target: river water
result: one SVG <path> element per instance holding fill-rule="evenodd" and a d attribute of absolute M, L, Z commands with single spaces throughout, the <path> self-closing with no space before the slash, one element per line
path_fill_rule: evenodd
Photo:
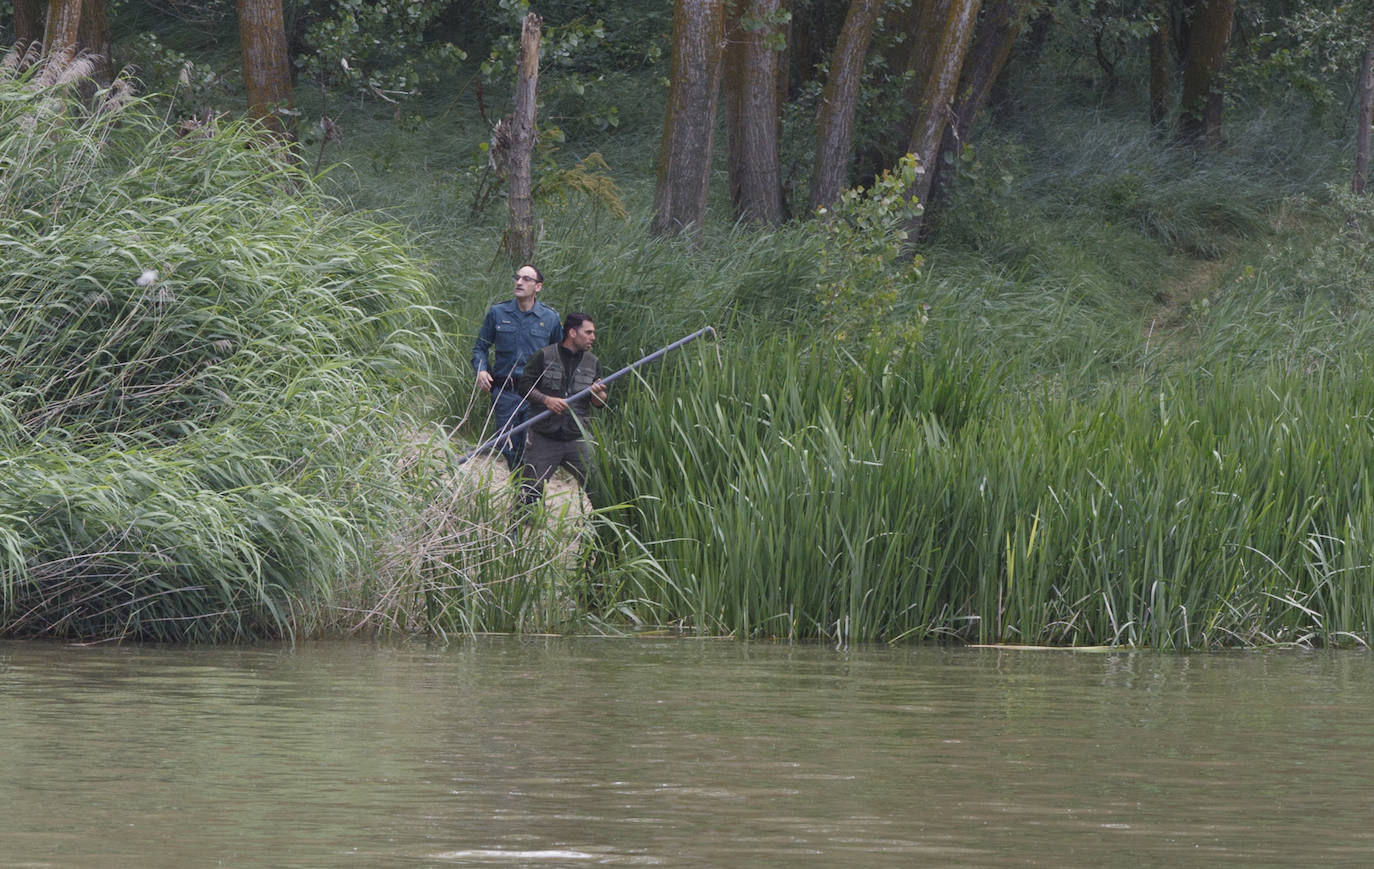
<path fill-rule="evenodd" d="M 851 648 L 672 638 L 586 639 L 501 637 L 436 644 L 306 643 L 290 648 L 81 647 L 42 643 L 0 643 L 0 865 L 11 867 L 617 866 L 1274 866 L 1374 864 L 1374 657 L 1367 653 L 1275 651 L 1191 655 L 914 647 Z"/>

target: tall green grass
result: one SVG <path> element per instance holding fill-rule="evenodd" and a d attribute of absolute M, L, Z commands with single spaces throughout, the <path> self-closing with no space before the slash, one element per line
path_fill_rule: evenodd
<path fill-rule="evenodd" d="M 880 352 L 847 361 L 774 339 L 755 351 L 735 348 L 732 368 L 719 370 L 710 356 L 698 356 L 648 402 L 636 402 L 609 430 L 616 447 L 603 464 L 618 496 L 634 501 L 635 529 L 666 568 L 654 596 L 668 620 L 699 630 L 747 636 L 825 637 L 843 641 L 951 638 L 969 641 L 1178 648 L 1279 643 L 1370 643 L 1374 595 L 1366 545 L 1374 515 L 1367 474 L 1374 452 L 1374 390 L 1361 371 L 1224 373 L 1159 385 L 1125 382 L 1088 398 L 1003 391 L 992 371 L 955 356 L 925 359 Z"/>
<path fill-rule="evenodd" d="M 599 354 L 614 367 L 710 321 L 722 330 L 717 346 L 701 344 L 618 387 L 602 424 L 599 473 L 608 510 L 583 574 L 535 558 L 501 527 L 497 501 L 478 510 L 496 523 L 426 567 L 428 579 L 409 588 L 440 630 L 568 630 L 576 626 L 655 623 L 743 636 L 824 637 L 843 641 L 928 639 L 1174 648 L 1233 645 L 1369 643 L 1374 614 L 1367 559 L 1370 386 L 1361 364 L 1368 323 L 1362 244 L 1312 191 L 1328 164 L 1312 133 L 1275 114 L 1243 120 L 1246 139 L 1207 159 L 1174 148 L 1140 123 L 1101 112 L 1075 115 L 1063 106 L 984 138 L 984 178 L 961 178 L 916 280 L 901 288 L 895 317 L 931 317 L 920 347 L 871 346 L 844 354 L 815 326 L 816 248 L 805 226 L 764 234 L 713 223 L 705 250 L 647 237 L 642 209 L 624 223 L 588 203 L 547 211 L 539 258 L 550 304 L 591 312 L 599 324 Z M 457 316 L 456 343 L 465 346 L 485 304 L 508 293 L 506 269 L 468 251 L 489 235 L 472 223 L 456 261 L 482 263 L 448 286 Z M 1284 219 L 1306 230 L 1275 245 L 1273 232 Z M 1283 171 L 1305 149 L 1305 172 Z"/>
<path fill-rule="evenodd" d="M 1239 146 L 1209 161 L 1098 120 L 1055 131 L 1059 162 L 1022 165 L 1016 192 L 1003 199 L 966 187 L 942 221 L 920 278 L 901 289 L 896 317 L 930 316 L 920 347 L 873 346 L 845 356 L 814 323 L 815 250 L 804 226 L 773 235 L 717 232 L 704 252 L 649 239 L 641 226 L 598 219 L 569 220 L 543 242 L 551 301 L 596 315 L 604 358 L 617 364 L 711 320 L 723 328 L 719 346 L 699 346 L 618 391 L 602 432 L 602 473 L 609 502 L 626 504 L 622 527 L 652 555 L 618 571 L 619 588 L 586 603 L 603 618 L 669 622 L 695 630 L 757 636 L 1127 645 L 1165 648 L 1369 642 L 1374 602 L 1362 546 L 1368 532 L 1369 388 L 1361 363 L 1367 328 L 1362 236 L 1320 201 L 1299 197 L 1312 176 L 1265 181 L 1283 153 Z M 1305 228 L 1281 248 L 1271 234 L 1282 219 Z"/>
<path fill-rule="evenodd" d="M 1156 138 L 1137 109 L 1052 103 L 978 133 L 975 164 L 961 165 L 918 277 L 905 279 L 883 326 L 928 317 L 919 345 L 840 346 L 817 326 L 818 234 L 804 224 L 769 233 L 733 226 L 718 188 L 702 249 L 647 234 L 652 130 L 565 143 L 563 157 L 604 150 L 632 214 L 626 221 L 587 198 L 541 203 L 539 255 L 548 303 L 596 318 L 599 356 L 614 368 L 710 322 L 721 334 L 618 384 L 600 424 L 598 508 L 586 524 L 513 523 L 507 486 L 454 472 L 454 457 L 484 425 L 464 360 L 486 304 L 509 296 L 509 268 L 497 254 L 503 209 L 470 216 L 470 153 L 484 136 L 468 108 L 435 97 L 429 119 L 396 124 L 350 105 L 326 158 L 349 161 L 312 180 L 245 127 L 222 123 L 181 136 L 120 84 L 89 102 L 73 98 L 70 73 L 9 70 L 0 76 L 0 242 L 10 268 L 0 294 L 0 627 L 19 634 L 213 640 L 320 631 L 574 631 L 661 623 L 733 635 L 1190 647 L 1370 642 L 1370 435 L 1368 214 L 1320 189 L 1334 154 L 1294 113 L 1230 114 L 1231 145 L 1203 158 Z M 353 213 L 383 207 L 405 230 Z M 461 420 L 455 438 L 432 422 Z"/>
<path fill-rule="evenodd" d="M 6 65 L 0 72 L 0 241 L 9 271 L 0 290 L 0 541 L 0 630 L 16 635 L 218 641 L 307 631 L 321 620 L 334 589 L 355 573 L 371 569 L 373 540 L 405 511 L 406 491 L 395 470 L 403 431 L 434 406 L 433 377 L 444 365 L 429 285 L 396 231 L 338 211 L 272 142 L 247 126 L 225 123 L 180 134 L 121 82 L 85 101 L 75 93 L 81 69 Z"/>

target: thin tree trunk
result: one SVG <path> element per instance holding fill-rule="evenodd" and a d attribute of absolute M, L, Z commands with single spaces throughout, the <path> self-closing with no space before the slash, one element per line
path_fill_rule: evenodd
<path fill-rule="evenodd" d="M 69 61 L 74 57 L 79 44 L 79 35 L 82 7 L 82 0 L 49 0 L 47 17 L 43 40 L 44 54 L 50 61 L 61 62 Z"/>
<path fill-rule="evenodd" d="M 1209 148 L 1219 147 L 1222 141 L 1221 128 L 1223 101 L 1222 72 L 1233 23 L 1235 0 L 1201 0 L 1195 8 L 1188 36 L 1188 46 L 1183 79 L 1180 109 L 1179 137 L 1183 142 Z"/>
<path fill-rule="evenodd" d="M 834 49 L 819 111 L 815 168 L 812 176 L 809 205 L 812 212 L 833 205 L 847 186 L 853 140 L 854 120 L 857 109 L 864 62 L 884 0 L 852 0 L 848 14 Z"/>
<path fill-rule="evenodd" d="M 269 129 L 280 134 L 287 133 L 289 128 L 282 111 L 292 109 L 292 88 L 281 0 L 238 0 L 238 14 L 244 78 L 250 116 L 261 122 Z"/>
<path fill-rule="evenodd" d="M 776 137 L 779 144 L 779 158 L 781 162 L 781 146 L 783 131 L 783 109 L 788 103 L 791 92 L 792 47 L 794 36 L 794 24 L 795 20 L 792 10 L 796 0 L 780 0 L 779 8 L 785 19 L 782 29 L 782 48 L 777 52 L 776 87 Z M 791 219 L 792 211 L 787 198 L 786 189 L 792 175 L 796 169 L 796 165 L 785 167 L 780 164 L 782 195 L 782 217 L 784 222 Z"/>
<path fill-rule="evenodd" d="M 1372 24 L 1366 51 L 1363 57 L 1360 69 L 1359 88 L 1360 95 L 1356 128 L 1356 150 L 1354 170 L 1351 185 L 1352 192 L 1358 195 L 1365 192 L 1368 176 L 1371 145 L 1371 126 L 1374 122 L 1374 24 Z"/>
<path fill-rule="evenodd" d="M 965 58 L 974 33 L 981 0 L 953 0 L 943 27 L 929 78 L 926 83 L 910 140 L 909 151 L 916 156 L 924 170 L 919 174 L 911 192 L 922 204 L 927 201 L 933 180 L 932 172 L 946 128 L 949 123 L 951 106 L 956 96 Z M 913 239 L 918 238 L 923 227 L 923 217 L 917 216 L 908 230 Z"/>
<path fill-rule="evenodd" d="M 1148 35 L 1149 75 L 1149 121 L 1154 128 L 1161 128 L 1167 120 L 1169 103 L 1172 86 L 1172 69 L 1173 63 L 1169 49 L 1168 22 L 1167 11 L 1161 2 L 1155 7 L 1162 10 L 1159 26 Z"/>
<path fill-rule="evenodd" d="M 669 97 L 659 155 L 653 218 L 650 229 L 654 235 L 673 236 L 685 233 L 698 239 L 705 213 L 711 165 L 722 58 L 723 12 L 721 0 L 676 0 Z"/>
<path fill-rule="evenodd" d="M 515 266 L 534 261 L 534 234 L 532 204 L 532 152 L 534 147 L 540 46 L 543 22 L 533 11 L 524 18 L 521 35 L 519 61 L 511 126 L 511 148 L 509 156 L 508 182 L 509 223 L 503 245 Z"/>
<path fill-rule="evenodd" d="M 791 10 L 796 0 L 779 0 L 778 8 L 786 19 L 782 26 L 782 47 L 776 53 L 777 83 L 777 103 L 779 107 L 786 105 L 791 92 L 791 71 L 794 17 Z M 781 129 L 781 113 L 778 120 Z"/>
<path fill-rule="evenodd" d="M 736 220 L 778 226 L 782 221 L 782 192 L 778 152 L 777 53 L 770 46 L 780 0 L 737 0 L 732 9 L 729 33 L 723 56 L 724 107 L 727 137 L 727 163 L 731 198 Z"/>
<path fill-rule="evenodd" d="M 1094 50 L 1095 58 L 1105 78 L 1104 92 L 1108 94 L 1114 94 L 1118 85 L 1118 78 L 1116 68 L 1116 62 L 1108 56 L 1104 47 L 1104 29 L 1100 22 L 1094 34 Z M 1102 4 L 1098 4 L 1095 10 L 1100 8 Z"/>

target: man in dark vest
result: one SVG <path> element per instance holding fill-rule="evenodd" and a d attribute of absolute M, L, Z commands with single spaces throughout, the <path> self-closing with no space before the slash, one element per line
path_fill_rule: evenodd
<path fill-rule="evenodd" d="M 478 386 L 491 394 L 494 427 L 497 432 L 524 422 L 530 410 L 517 389 L 517 382 L 527 358 L 541 347 L 561 340 L 558 312 L 537 300 L 543 284 L 542 275 L 535 266 L 527 264 L 517 269 L 514 276 L 514 296 L 512 300 L 490 306 L 479 331 L 473 348 L 472 362 Z M 501 451 L 511 471 L 518 470 L 525 434 L 519 433 L 504 441 Z"/>
<path fill-rule="evenodd" d="M 550 416 L 535 423 L 529 430 L 524 452 L 520 500 L 526 507 L 541 500 L 546 482 L 560 466 L 568 468 L 579 484 L 585 486 L 592 445 L 585 428 L 592 408 L 605 406 L 607 388 L 599 379 L 599 362 L 591 350 L 596 337 L 594 323 L 586 313 L 575 312 L 567 315 L 562 325 L 563 335 L 560 343 L 548 345 L 532 354 L 525 364 L 518 382 L 519 391 L 535 409 L 543 408 L 552 412 Z M 570 403 L 565 399 L 589 387 L 592 392 Z"/>

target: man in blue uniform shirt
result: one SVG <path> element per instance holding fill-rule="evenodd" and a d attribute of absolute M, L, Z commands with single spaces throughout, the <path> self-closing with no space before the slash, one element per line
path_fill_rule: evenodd
<path fill-rule="evenodd" d="M 535 266 L 527 264 L 516 270 L 513 300 L 490 306 L 479 330 L 473 349 L 472 360 L 478 386 L 491 394 L 493 410 L 492 419 L 496 432 L 520 424 L 528 417 L 529 407 L 517 388 L 517 381 L 530 355 L 545 346 L 562 342 L 562 329 L 558 313 L 537 299 L 543 285 L 542 274 Z M 505 440 L 501 447 L 501 452 L 512 472 L 519 467 L 524 441 L 523 432 Z"/>

